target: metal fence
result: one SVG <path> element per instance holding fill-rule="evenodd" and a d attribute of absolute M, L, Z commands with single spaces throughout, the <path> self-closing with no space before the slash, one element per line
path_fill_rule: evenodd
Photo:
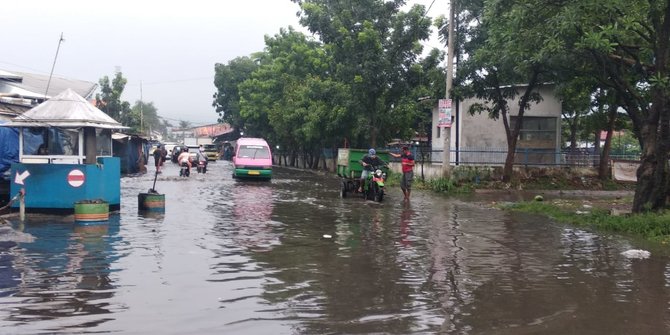
<path fill-rule="evenodd" d="M 578 166 L 587 167 L 598 166 L 600 159 L 600 154 L 587 149 L 571 150 L 563 150 L 557 151 L 553 150 L 541 149 L 520 148 L 516 150 L 514 165 L 521 166 Z M 507 149 L 497 148 L 452 148 L 450 151 L 450 161 L 452 165 L 482 165 L 491 166 L 504 165 L 507 155 Z M 432 150 L 428 148 L 412 147 L 416 162 L 433 163 L 442 164 L 443 150 Z M 621 154 L 610 154 L 609 158 L 619 160 L 639 160 L 639 155 Z"/>
<path fill-rule="evenodd" d="M 543 149 L 520 148 L 516 150 L 514 165 L 519 166 L 562 166 L 591 167 L 598 166 L 600 159 L 600 153 L 594 153 L 592 149 L 562 150 L 558 151 Z M 507 148 L 451 148 L 450 153 L 450 165 L 495 166 L 503 166 L 507 156 Z M 429 163 L 442 164 L 442 150 L 432 150 L 427 147 L 415 147 L 411 148 L 417 163 Z M 611 153 L 609 156 L 610 160 L 624 160 L 639 161 L 639 155 L 629 154 Z M 329 161 L 337 157 L 337 149 L 323 149 L 321 153 L 322 157 Z M 385 148 L 389 151 L 399 153 L 399 148 Z M 399 158 L 389 157 L 392 162 L 400 162 Z M 283 154 L 278 151 L 274 154 Z"/>

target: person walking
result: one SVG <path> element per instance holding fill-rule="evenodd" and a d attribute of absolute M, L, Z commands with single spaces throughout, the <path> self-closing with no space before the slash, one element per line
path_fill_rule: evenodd
<path fill-rule="evenodd" d="M 398 154 L 394 153 L 389 154 L 396 158 L 401 158 L 402 170 L 403 175 L 401 180 L 400 187 L 403 192 L 404 196 L 404 201 L 409 201 L 410 197 L 411 190 L 411 186 L 413 179 L 413 168 L 415 164 L 414 158 L 411 152 L 407 146 L 402 146 L 402 153 Z"/>
<path fill-rule="evenodd" d="M 162 173 L 161 171 L 161 167 L 165 158 L 161 145 L 162 144 L 158 144 L 156 149 L 154 150 L 153 154 L 155 162 L 156 173 Z"/>

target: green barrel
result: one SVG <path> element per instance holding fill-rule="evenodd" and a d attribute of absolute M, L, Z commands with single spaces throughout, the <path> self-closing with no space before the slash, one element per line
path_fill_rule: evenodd
<path fill-rule="evenodd" d="M 145 211 L 165 211 L 165 195 L 156 193 L 139 193 L 138 198 L 138 209 Z"/>
<path fill-rule="evenodd" d="M 101 200 L 86 200 L 74 203 L 74 214 L 75 222 L 84 223 L 97 222 L 104 221 L 108 221 L 109 217 L 109 203 Z"/>

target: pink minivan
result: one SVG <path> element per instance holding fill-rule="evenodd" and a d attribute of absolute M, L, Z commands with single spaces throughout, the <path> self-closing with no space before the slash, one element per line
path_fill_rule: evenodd
<path fill-rule="evenodd" d="M 258 138 L 239 138 L 237 142 L 233 159 L 234 170 L 233 175 L 234 178 L 242 178 L 265 179 L 270 180 L 272 176 L 272 159 L 270 147 L 264 139 Z"/>

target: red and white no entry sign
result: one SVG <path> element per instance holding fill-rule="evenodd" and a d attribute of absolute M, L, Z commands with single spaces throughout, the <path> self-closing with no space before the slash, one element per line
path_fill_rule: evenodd
<path fill-rule="evenodd" d="M 68 183 L 73 187 L 79 187 L 84 184 L 85 180 L 85 176 L 83 172 L 81 170 L 75 169 L 68 173 L 67 178 Z"/>

